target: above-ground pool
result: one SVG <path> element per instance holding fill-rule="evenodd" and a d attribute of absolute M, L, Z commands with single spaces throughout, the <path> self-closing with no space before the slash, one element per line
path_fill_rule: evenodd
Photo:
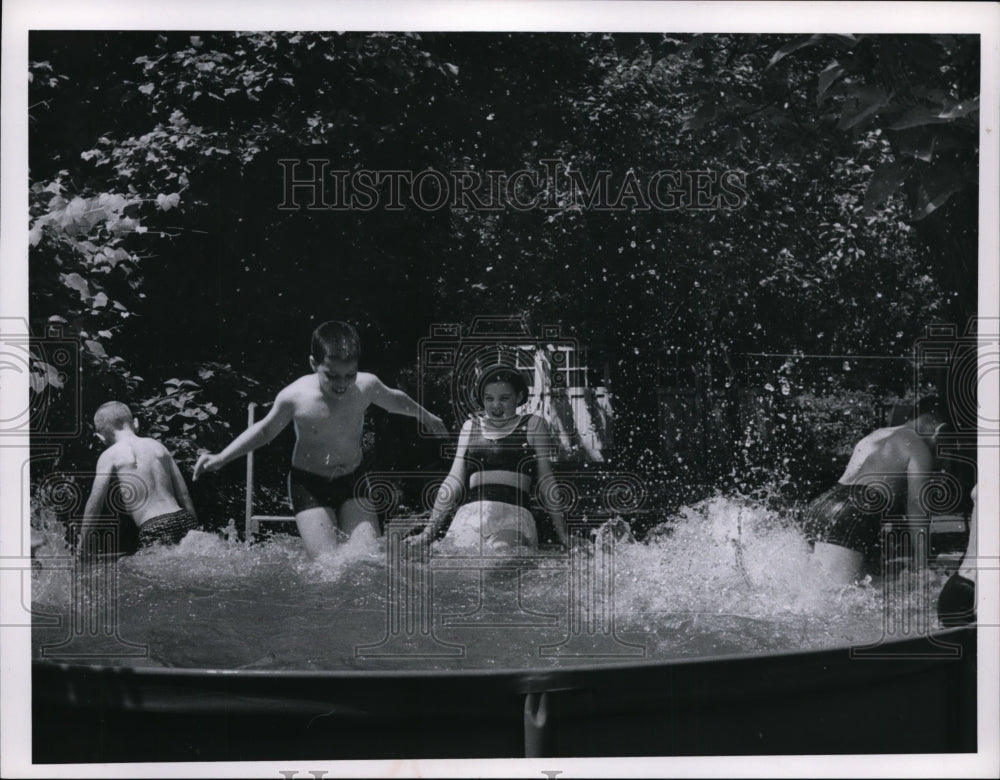
<path fill-rule="evenodd" d="M 551 548 L 504 559 L 437 544 L 428 555 L 401 553 L 402 523 L 370 549 L 343 547 L 325 559 L 308 560 L 296 537 L 279 535 L 255 545 L 194 531 L 180 544 L 73 568 L 54 540 L 38 550 L 33 582 L 34 762 L 256 760 L 280 758 L 493 757 L 560 755 L 687 755 L 968 751 L 975 749 L 975 629 L 941 630 L 934 609 L 947 569 L 899 570 L 840 589 L 829 589 L 808 565 L 806 541 L 797 530 L 760 506 L 719 497 L 682 510 L 637 545 L 608 533 L 568 554 Z"/>

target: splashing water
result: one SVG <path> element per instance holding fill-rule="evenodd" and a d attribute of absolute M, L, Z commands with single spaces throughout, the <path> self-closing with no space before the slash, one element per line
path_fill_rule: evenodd
<path fill-rule="evenodd" d="M 318 560 L 307 558 L 297 537 L 279 535 L 251 546 L 237 540 L 234 528 L 222 535 L 192 531 L 177 546 L 152 548 L 117 560 L 112 593 L 93 571 L 72 568 L 59 532 L 43 525 L 32 578 L 32 605 L 38 616 L 68 615 L 75 598 L 112 600 L 118 606 L 110 636 L 73 636 L 74 648 L 95 653 L 91 661 L 224 669 L 545 668 L 559 665 L 730 654 L 787 652 L 878 642 L 889 620 L 928 631 L 939 627 L 933 609 L 947 571 L 904 572 L 890 582 L 868 579 L 846 587 L 830 588 L 810 562 L 808 546 L 802 534 L 778 514 L 746 500 L 718 496 L 682 509 L 653 529 L 645 543 L 630 542 L 626 534 L 605 533 L 589 546 L 568 553 L 470 562 L 450 550 L 402 572 L 393 591 L 384 538 L 367 544 L 345 544 Z M 50 649 L 64 640 L 71 620 L 52 627 L 39 617 L 32 632 L 34 657 L 60 657 Z M 399 653 L 379 651 L 394 624 L 434 652 L 416 657 L 403 642 Z M 115 653 L 116 641 L 149 647 L 146 655 Z M 400 598 L 409 599 L 409 612 L 397 608 Z M 424 593 L 426 613 L 414 600 Z M 421 614 L 430 614 L 429 622 L 418 626 Z"/>

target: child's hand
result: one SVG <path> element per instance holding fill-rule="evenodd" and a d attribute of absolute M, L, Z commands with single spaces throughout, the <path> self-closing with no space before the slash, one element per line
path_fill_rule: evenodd
<path fill-rule="evenodd" d="M 203 472 L 213 472 L 218 470 L 223 465 L 217 455 L 209 453 L 202 453 L 199 457 L 194 468 L 192 479 L 196 481 Z"/>
<path fill-rule="evenodd" d="M 449 432 L 442 419 L 432 414 L 428 414 L 424 421 L 433 434 L 443 436 L 449 435 Z"/>
<path fill-rule="evenodd" d="M 414 547 L 422 545 L 429 545 L 434 535 L 432 526 L 427 525 L 420 533 L 404 538 L 403 542 L 408 547 Z"/>

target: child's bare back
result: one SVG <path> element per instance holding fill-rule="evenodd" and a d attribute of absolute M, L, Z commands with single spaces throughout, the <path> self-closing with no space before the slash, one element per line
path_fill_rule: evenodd
<path fill-rule="evenodd" d="M 121 493 L 121 506 L 129 512 L 137 526 L 156 516 L 179 511 L 181 507 L 175 497 L 175 487 L 172 475 L 173 457 L 162 444 L 154 439 L 141 437 L 131 437 L 115 443 L 104 452 L 98 462 L 98 470 L 113 473 L 122 481 L 135 486 L 136 490 L 124 489 Z"/>
<path fill-rule="evenodd" d="M 126 405 L 113 401 L 102 405 L 95 414 L 95 429 L 100 439 L 110 446 L 98 458 L 93 485 L 85 507 L 79 549 L 81 553 L 88 549 L 87 544 L 90 529 L 103 512 L 105 503 L 116 479 L 120 487 L 114 504 L 129 514 L 139 530 L 139 545 L 144 546 L 160 542 L 177 543 L 188 531 L 198 529 L 194 507 L 185 483 L 171 454 L 160 442 L 137 434 L 138 424 Z"/>

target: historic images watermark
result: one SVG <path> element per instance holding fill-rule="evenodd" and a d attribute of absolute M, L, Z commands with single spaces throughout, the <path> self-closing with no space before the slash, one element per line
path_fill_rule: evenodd
<path fill-rule="evenodd" d="M 436 169 L 408 170 L 337 169 L 331 158 L 309 156 L 278 159 L 278 209 L 286 211 L 403 211 L 410 209 L 431 212 L 449 208 L 483 212 L 516 211 L 552 212 L 573 209 L 614 212 L 631 211 L 657 211 L 740 210 L 749 199 L 747 174 L 739 170 L 690 170 L 664 169 L 644 173 L 630 169 L 622 173 L 606 169 L 583 171 L 560 159 L 541 159 L 537 168 L 524 168 L 512 171 L 470 169 L 441 171 Z"/>

